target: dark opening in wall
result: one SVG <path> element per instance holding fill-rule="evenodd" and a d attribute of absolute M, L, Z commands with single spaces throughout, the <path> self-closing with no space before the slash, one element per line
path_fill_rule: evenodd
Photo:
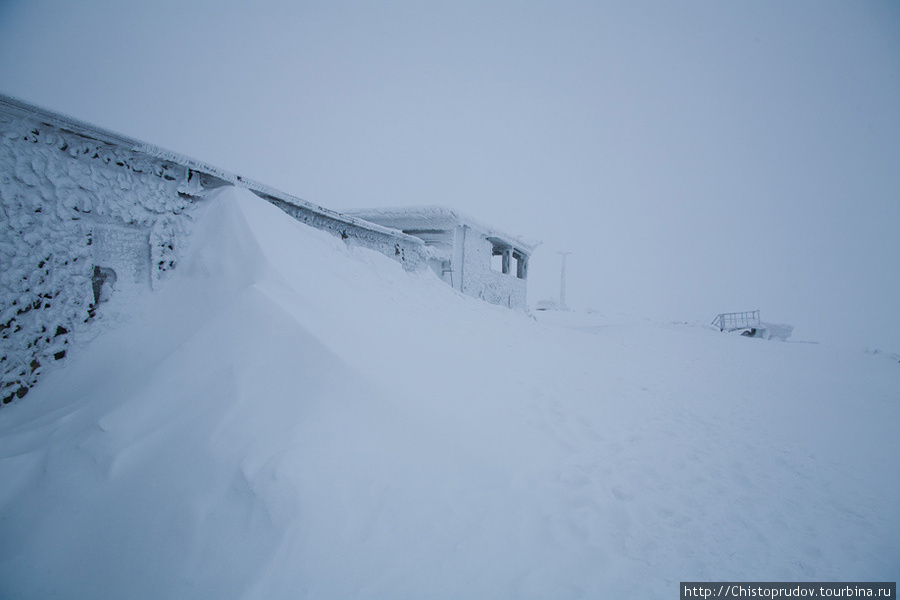
<path fill-rule="evenodd" d="M 502 254 L 497 252 L 495 248 L 495 250 L 492 254 L 491 261 L 491 268 L 494 272 L 501 273 L 503 272 L 502 267 Z"/>
<path fill-rule="evenodd" d="M 499 245 L 494 243 L 492 250 L 492 257 L 491 266 L 494 271 L 504 274 L 508 274 L 510 271 L 510 255 L 511 249 L 508 247 Z"/>
<path fill-rule="evenodd" d="M 92 277 L 92 288 L 95 305 L 109 300 L 115 283 L 118 278 L 114 270 L 110 268 L 97 266 L 95 264 Z"/>
<path fill-rule="evenodd" d="M 510 274 L 515 272 L 517 278 L 522 279 L 527 279 L 527 266 L 528 260 L 526 255 L 520 251 L 508 245 L 503 244 L 498 240 L 488 238 L 492 245 L 491 269 L 496 272 L 504 274 Z M 515 264 L 515 269 L 513 272 L 513 261 Z"/>

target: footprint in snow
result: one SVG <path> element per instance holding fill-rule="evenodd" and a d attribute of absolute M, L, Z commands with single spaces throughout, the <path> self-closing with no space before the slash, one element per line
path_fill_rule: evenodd
<path fill-rule="evenodd" d="M 611 486 L 610 490 L 614 497 L 619 500 L 625 502 L 633 500 L 634 495 L 624 490 L 618 486 Z"/>

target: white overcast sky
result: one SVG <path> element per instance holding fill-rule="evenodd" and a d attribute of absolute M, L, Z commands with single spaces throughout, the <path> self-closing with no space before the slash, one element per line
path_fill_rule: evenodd
<path fill-rule="evenodd" d="M 800 339 L 840 340 L 900 351 L 900 3 L 855 1 L 530 2 L 526 1 L 310 2 L 0 0 L 0 91 L 211 163 L 333 209 L 424 204 L 453 206 L 504 230 L 544 241 L 531 262 L 530 300 L 558 295 L 559 251 L 569 251 L 569 305 L 679 321 L 711 320 L 717 312 L 759 308 L 764 320 L 795 324 Z"/>

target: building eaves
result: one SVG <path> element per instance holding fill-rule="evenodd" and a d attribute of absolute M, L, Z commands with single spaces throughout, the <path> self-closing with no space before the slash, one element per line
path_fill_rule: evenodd
<path fill-rule="evenodd" d="M 540 241 L 526 239 L 518 236 L 514 236 L 477 220 L 458 210 L 440 206 L 425 205 L 423 206 L 393 207 L 362 209 L 344 211 L 343 214 L 378 223 L 393 223 L 394 228 L 404 230 L 419 228 L 423 229 L 438 228 L 447 228 L 459 225 L 465 225 L 478 231 L 487 237 L 500 240 L 530 255 L 540 245 Z"/>
<path fill-rule="evenodd" d="M 219 185 L 232 185 L 248 189 L 262 197 L 273 198 L 312 212 L 326 218 L 383 234 L 398 236 L 396 230 L 378 225 L 371 222 L 339 213 L 314 204 L 292 195 L 201 161 L 103 128 L 29 103 L 4 94 L 0 93 L 0 113 L 6 113 L 31 119 L 94 141 L 121 148 L 156 159 L 174 164 L 204 175 L 214 180 L 213 188 Z M 417 238 L 401 234 L 410 243 L 420 245 L 422 241 Z"/>

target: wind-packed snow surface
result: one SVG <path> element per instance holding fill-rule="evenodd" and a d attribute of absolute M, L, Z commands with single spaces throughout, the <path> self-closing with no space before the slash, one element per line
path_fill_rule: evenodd
<path fill-rule="evenodd" d="M 896 581 L 900 576 L 900 368 L 895 359 L 819 345 L 745 339 L 703 327 L 561 313 L 530 317 L 459 295 L 427 270 L 409 273 L 389 258 L 303 226 L 246 191 L 229 189 L 208 202 L 175 278 L 131 308 L 131 320 L 99 336 L 46 378 L 26 398 L 0 409 L 0 598 L 80 598 L 672 598 L 681 580 Z"/>

